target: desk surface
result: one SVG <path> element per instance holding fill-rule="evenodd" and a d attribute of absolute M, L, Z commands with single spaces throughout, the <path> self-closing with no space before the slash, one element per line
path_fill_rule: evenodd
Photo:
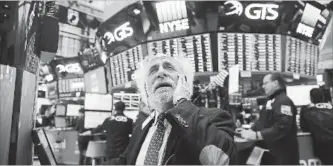
<path fill-rule="evenodd" d="M 246 142 L 251 142 L 249 140 L 236 136 L 234 136 L 234 141 L 239 143 Z"/>
<path fill-rule="evenodd" d="M 105 133 L 96 133 L 92 134 L 79 134 L 79 136 L 98 136 L 105 135 Z"/>
<path fill-rule="evenodd" d="M 44 130 L 51 131 L 77 131 L 73 128 L 59 128 L 51 127 L 53 128 L 47 127 L 43 129 L 46 129 Z"/>
<path fill-rule="evenodd" d="M 246 142 L 253 142 L 255 141 L 251 141 L 237 136 L 234 136 L 234 141 L 239 143 Z M 296 134 L 298 135 L 296 136 L 310 136 L 311 134 L 312 133 L 304 132 L 300 132 Z"/>
<path fill-rule="evenodd" d="M 300 132 L 296 134 L 298 135 L 296 136 L 307 136 L 312 134 L 308 132 Z"/>

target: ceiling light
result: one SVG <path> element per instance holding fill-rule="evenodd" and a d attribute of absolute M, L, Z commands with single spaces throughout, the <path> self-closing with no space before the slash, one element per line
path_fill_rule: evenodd
<path fill-rule="evenodd" d="M 8 4 L 4 4 L 3 3 L 2 8 L 6 9 L 10 9 L 10 6 Z"/>
<path fill-rule="evenodd" d="M 140 14 L 140 10 L 138 9 L 134 9 L 133 11 L 135 15 L 136 15 Z"/>

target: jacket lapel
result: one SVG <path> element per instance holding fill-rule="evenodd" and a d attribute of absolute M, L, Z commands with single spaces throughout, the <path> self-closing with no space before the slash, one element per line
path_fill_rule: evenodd
<path fill-rule="evenodd" d="M 128 157 L 128 162 L 127 164 L 131 165 L 135 165 L 136 164 L 136 160 L 139 153 L 141 149 L 141 147 L 152 124 L 153 124 L 154 120 L 149 117 L 144 121 L 140 124 L 140 125 L 136 130 L 136 135 L 132 138 L 130 139 L 135 139 L 132 141 L 135 141 L 130 153 L 130 154 Z"/>
<path fill-rule="evenodd" d="M 173 164 L 171 161 L 175 154 L 174 154 L 177 147 L 174 147 L 178 144 L 176 143 L 179 142 L 180 138 L 174 129 L 172 129 L 170 134 L 168 140 L 166 148 L 165 155 L 163 161 L 163 163 L 164 165 Z"/>

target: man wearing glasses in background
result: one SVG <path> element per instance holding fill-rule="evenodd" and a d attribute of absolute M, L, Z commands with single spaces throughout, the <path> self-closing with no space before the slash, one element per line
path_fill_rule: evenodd
<path fill-rule="evenodd" d="M 266 108 L 261 111 L 259 119 L 250 130 L 241 130 L 240 133 L 242 137 L 251 140 L 264 140 L 267 147 L 272 158 L 268 164 L 281 165 L 299 165 L 299 154 L 298 149 L 297 134 L 296 117 L 297 111 L 295 106 L 291 99 L 286 95 L 286 86 L 283 77 L 278 73 L 273 73 L 265 76 L 263 80 L 263 87 L 265 91 L 267 97 Z M 261 105 L 260 103 L 257 104 Z"/>

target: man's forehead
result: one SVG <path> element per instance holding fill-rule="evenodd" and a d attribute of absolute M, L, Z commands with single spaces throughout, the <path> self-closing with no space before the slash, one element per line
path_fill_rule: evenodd
<path fill-rule="evenodd" d="M 272 80 L 270 79 L 271 77 L 270 73 L 269 75 L 266 75 L 263 80 L 263 81 L 267 81 L 265 82 Z"/>
<path fill-rule="evenodd" d="M 159 57 L 155 57 L 151 59 L 148 65 L 149 65 L 149 67 L 159 64 L 161 64 L 165 62 L 167 62 L 176 66 L 177 64 L 176 65 L 177 61 L 172 57 L 164 56 L 157 56 Z"/>

